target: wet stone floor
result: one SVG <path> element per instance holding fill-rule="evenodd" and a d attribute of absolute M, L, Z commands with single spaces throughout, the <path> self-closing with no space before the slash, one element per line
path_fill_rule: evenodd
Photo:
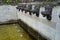
<path fill-rule="evenodd" d="M 10 24 L 8 25 L 0 25 L 0 40 L 32 40 L 32 39 L 21 27 L 17 24 Z"/>

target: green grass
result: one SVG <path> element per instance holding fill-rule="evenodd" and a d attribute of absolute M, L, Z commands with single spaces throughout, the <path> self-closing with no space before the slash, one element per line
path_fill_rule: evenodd
<path fill-rule="evenodd" d="M 30 37 L 21 27 L 17 24 L 11 24 L 9 25 L 0 25 L 0 40 L 32 40 L 32 38 L 30 38 Z"/>

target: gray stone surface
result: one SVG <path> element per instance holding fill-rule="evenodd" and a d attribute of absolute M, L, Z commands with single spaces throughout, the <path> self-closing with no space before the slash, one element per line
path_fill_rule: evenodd
<path fill-rule="evenodd" d="M 55 35 L 56 32 L 54 28 L 51 28 L 56 25 L 56 23 L 47 21 L 46 19 L 38 18 L 37 17 L 28 15 L 28 12 L 27 14 L 20 12 L 18 14 L 18 18 L 20 19 L 27 24 L 32 28 L 37 31 L 42 35 L 46 37 L 52 39 L 50 40 L 55 40 L 55 36 L 56 34 Z M 49 22 L 50 25 L 48 25 Z M 44 22 L 45 20 L 45 24 Z"/>
<path fill-rule="evenodd" d="M 60 40 L 60 20 L 59 16 L 60 12 L 60 6 L 58 6 L 56 10 L 57 10 L 57 14 L 56 18 L 57 16 L 56 27 L 56 36 L 55 40 Z"/>
<path fill-rule="evenodd" d="M 46 36 L 47 37 L 48 37 L 52 40 L 60 40 L 60 20 L 58 15 L 60 14 L 60 6 L 57 6 L 53 8 L 52 16 L 52 20 L 50 21 L 48 21 L 45 17 L 44 19 L 40 13 L 40 15 L 39 18 L 34 15 L 31 15 L 30 17 L 29 13 L 25 14 L 24 11 L 22 14 L 21 10 L 18 14 L 18 18 L 22 20 L 30 26 L 32 26 L 30 27 L 37 31 L 41 34 Z M 41 13 L 41 11 L 45 11 L 44 10 L 43 6 L 42 8 L 39 9 L 41 9 L 40 12 Z"/>
<path fill-rule="evenodd" d="M 2 22 L 7 21 L 12 19 L 15 20 L 17 19 L 17 11 L 15 7 L 16 6 L 7 5 L 4 5 L 0 6 L 0 22 Z"/>

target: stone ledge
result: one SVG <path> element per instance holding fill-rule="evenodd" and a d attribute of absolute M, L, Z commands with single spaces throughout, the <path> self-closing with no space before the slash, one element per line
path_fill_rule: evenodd
<path fill-rule="evenodd" d="M 39 33 L 35 30 L 30 27 L 29 26 L 29 25 L 25 23 L 20 19 L 19 18 L 18 23 L 23 29 L 25 29 L 31 36 L 32 34 L 32 38 L 33 37 L 37 40 L 51 40 L 49 38 L 42 36 L 43 35 Z"/>
<path fill-rule="evenodd" d="M 0 22 L 0 25 L 4 25 L 11 24 L 17 23 L 17 20 L 8 20 L 10 21 Z"/>

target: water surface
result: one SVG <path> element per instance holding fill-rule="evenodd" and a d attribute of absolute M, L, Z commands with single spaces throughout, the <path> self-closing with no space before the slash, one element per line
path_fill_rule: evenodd
<path fill-rule="evenodd" d="M 9 25 L 0 25 L 0 40 L 32 40 L 32 38 L 27 34 L 29 33 L 26 33 L 24 29 L 23 29 L 17 24 L 11 24 Z"/>

